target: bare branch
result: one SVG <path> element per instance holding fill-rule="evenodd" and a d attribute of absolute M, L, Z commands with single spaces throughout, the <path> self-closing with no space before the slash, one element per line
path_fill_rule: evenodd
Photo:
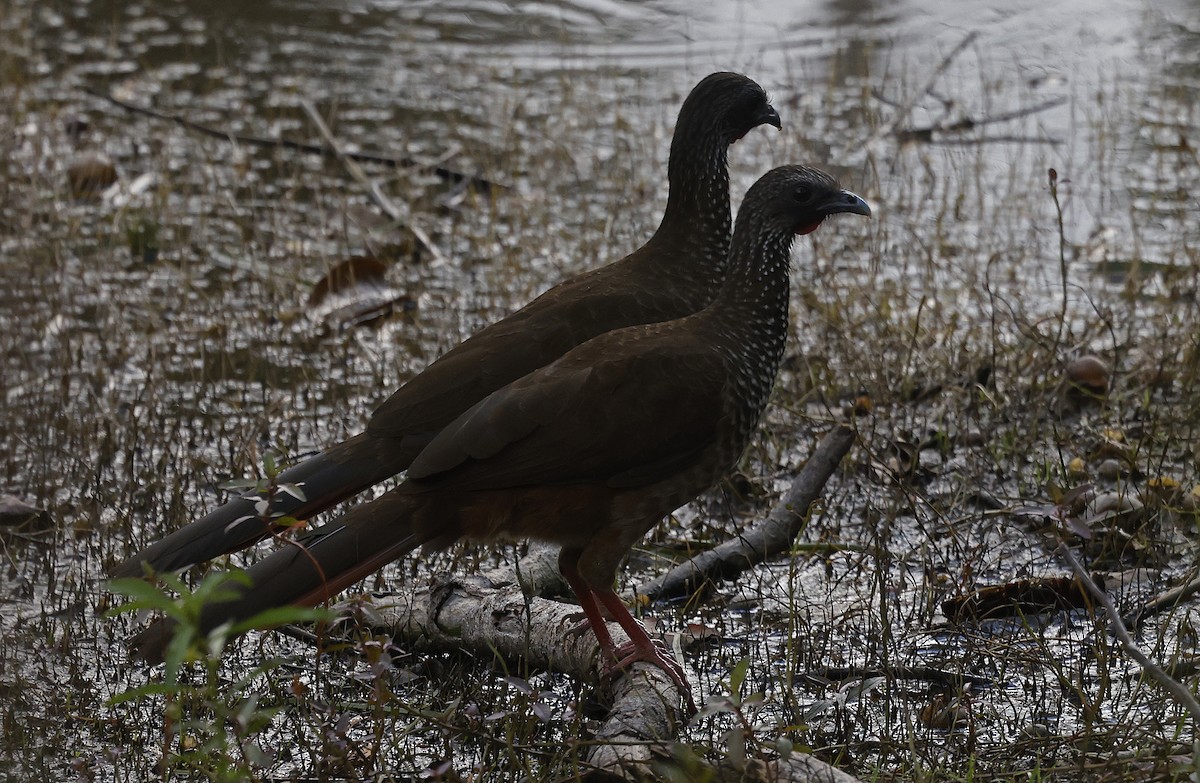
<path fill-rule="evenodd" d="M 931 74 L 921 89 L 913 93 L 911 97 L 900 105 L 889 121 L 879 127 L 868 141 L 868 144 L 894 132 L 909 115 L 917 103 L 924 97 L 932 91 L 937 81 L 962 51 L 966 49 L 978 36 L 978 31 L 972 31 L 965 36 L 941 61 Z"/>
<path fill-rule="evenodd" d="M 1130 628 L 1135 631 L 1139 629 L 1146 618 L 1163 611 L 1173 609 L 1185 600 L 1200 591 L 1200 574 L 1187 582 L 1160 594 L 1141 606 L 1135 611 L 1123 617 L 1122 621 Z"/>
<path fill-rule="evenodd" d="M 944 146 L 972 146 L 996 143 L 1021 144 L 1043 144 L 1058 145 L 1063 143 L 1063 139 L 1056 137 L 1039 137 L 1001 134 L 962 138 L 929 138 L 921 140 L 925 143 Z"/>
<path fill-rule="evenodd" d="M 1057 107 L 1066 103 L 1067 98 L 1060 96 L 1029 106 L 1019 108 L 997 114 L 989 115 L 979 118 L 965 118 L 947 126 L 941 130 L 950 131 L 970 130 L 983 125 L 1019 119 Z"/>
<path fill-rule="evenodd" d="M 1160 684 L 1177 703 L 1188 711 L 1194 723 L 1200 725 L 1200 704 L 1189 688 L 1169 675 L 1137 646 L 1108 595 L 1095 582 L 1082 566 L 1065 541 L 1059 541 L 1059 551 L 1070 566 L 1075 575 L 1097 601 L 1105 610 L 1110 629 L 1118 639 L 1127 653 L 1136 661 L 1149 676 Z"/>
<path fill-rule="evenodd" d="M 467 649 L 479 655 L 498 654 L 508 660 L 523 660 L 535 666 L 554 669 L 586 682 L 599 682 L 599 647 L 590 633 L 573 635 L 563 631 L 575 622 L 577 606 L 525 596 L 510 569 L 499 568 L 477 576 L 451 579 L 379 598 L 375 607 L 389 631 L 415 644 L 438 649 Z M 661 779 L 655 768 L 672 758 L 672 747 L 682 726 L 677 718 L 682 695 L 668 676 L 656 666 L 639 662 L 612 683 L 612 705 L 587 752 L 586 763 L 603 780 L 653 781 Z M 794 753 L 786 759 L 749 761 L 761 774 L 755 779 L 789 783 L 857 783 L 857 779 L 803 753 Z M 716 780 L 745 780 L 711 767 Z M 624 633 L 614 624 L 609 628 L 618 644 L 624 640 Z"/>
<path fill-rule="evenodd" d="M 440 263 L 445 263 L 445 258 L 438 250 L 424 230 L 405 217 L 401 210 L 392 203 L 382 191 L 376 181 L 368 178 L 357 163 L 345 153 L 320 115 L 310 101 L 302 100 L 301 104 L 304 110 L 334 153 L 353 179 L 366 189 L 372 200 L 393 222 L 408 229 L 422 246 Z"/>
<path fill-rule="evenodd" d="M 842 424 L 826 435 L 819 444 L 782 499 L 766 518 L 738 537 L 700 554 L 674 568 L 639 591 L 655 600 L 692 594 L 721 579 L 734 576 L 789 549 L 802 526 L 811 505 L 819 496 L 824 486 L 854 442 L 855 432 Z"/>
<path fill-rule="evenodd" d="M 882 677 L 894 680 L 913 680 L 931 682 L 939 685 L 960 687 L 964 684 L 987 686 L 995 685 L 995 681 L 991 678 L 947 671 L 930 667 L 895 666 L 880 668 L 854 666 L 852 667 L 832 667 L 804 673 L 808 677 L 818 677 L 825 680 L 836 681 Z"/>
<path fill-rule="evenodd" d="M 577 622 L 578 606 L 524 595 L 511 570 L 497 569 L 486 574 L 452 579 L 383 597 L 376 606 L 389 630 L 417 644 L 438 648 L 469 649 L 481 655 L 497 654 L 509 660 L 523 660 L 535 666 L 559 671 L 585 682 L 600 682 L 599 647 L 591 633 L 567 633 Z M 680 728 L 678 718 L 681 693 L 667 674 L 652 664 L 636 663 L 613 683 L 613 703 L 607 718 L 595 735 L 601 742 L 590 750 L 588 762 L 614 773 L 631 775 L 638 768 L 644 773 L 653 759 L 664 754 Z M 615 623 L 609 627 L 618 646 L 627 639 Z"/>
<path fill-rule="evenodd" d="M 981 136 L 968 139 L 958 138 L 950 139 L 940 138 L 938 134 L 960 134 L 988 125 L 1023 118 L 1061 105 L 1067 101 L 1065 97 L 1052 98 L 1033 105 L 982 117 L 964 117 L 954 121 L 939 120 L 929 125 L 921 126 L 902 126 L 920 99 L 930 97 L 938 101 L 947 112 L 955 102 L 935 91 L 936 82 L 954 60 L 979 34 L 973 30 L 945 56 L 931 74 L 922 88 L 914 93 L 908 100 L 902 102 L 885 94 L 878 87 L 872 88 L 871 94 L 876 100 L 895 109 L 891 118 L 874 132 L 868 142 L 873 142 L 887 135 L 893 135 L 901 142 L 911 142 L 964 145 L 1000 142 L 1061 144 L 1061 139 L 1008 135 Z"/>

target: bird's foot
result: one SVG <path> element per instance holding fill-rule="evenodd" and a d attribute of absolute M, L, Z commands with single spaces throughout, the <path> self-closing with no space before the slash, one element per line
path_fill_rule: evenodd
<path fill-rule="evenodd" d="M 648 637 L 646 641 L 630 641 L 612 650 L 612 659 L 604 666 L 604 676 L 612 677 L 624 671 L 635 662 L 644 662 L 653 664 L 664 671 L 685 697 L 688 717 L 697 714 L 697 709 L 684 667 L 674 656 L 673 651 L 662 642 L 658 640 L 649 641 Z"/>
<path fill-rule="evenodd" d="M 593 624 L 584 610 L 566 615 L 563 621 L 570 624 L 564 632 L 566 636 L 573 638 L 577 638 L 589 632 L 593 631 Z M 603 606 L 598 607 L 599 615 L 606 621 L 614 620 Z"/>
<path fill-rule="evenodd" d="M 567 615 L 563 621 L 571 624 L 564 630 L 564 635 L 572 639 L 577 639 L 592 630 L 592 624 L 584 612 L 578 612 Z"/>

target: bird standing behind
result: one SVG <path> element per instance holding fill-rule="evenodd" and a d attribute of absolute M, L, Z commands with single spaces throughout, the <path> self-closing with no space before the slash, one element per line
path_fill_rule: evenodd
<path fill-rule="evenodd" d="M 244 548 L 281 529 L 273 521 L 285 515 L 302 521 L 407 469 L 414 458 L 450 422 L 491 393 L 558 358 L 572 348 L 600 334 L 623 327 L 671 320 L 693 313 L 712 301 L 724 278 L 731 223 L 727 148 L 760 124 L 782 127 L 779 117 L 760 85 L 740 74 L 715 72 L 698 83 L 682 105 L 672 141 L 668 168 L 669 198 L 660 226 L 645 245 L 619 261 L 560 284 L 510 316 L 478 332 L 411 379 L 375 410 L 365 431 L 280 473 L 275 485 L 299 487 L 300 493 L 280 491 L 267 498 L 255 494 L 234 498 L 203 517 L 156 542 L 111 569 L 113 577 L 141 576 L 146 566 L 155 571 L 173 571 Z"/>
<path fill-rule="evenodd" d="M 502 387 L 444 426 L 411 463 L 405 483 L 259 562 L 248 570 L 249 584 L 234 586 L 235 600 L 209 605 L 202 618 L 203 631 L 284 604 L 315 605 L 417 547 L 444 547 L 458 540 L 537 539 L 561 545 L 559 568 L 575 592 L 611 670 L 644 660 L 661 666 L 686 693 L 690 691 L 681 665 L 657 647 L 613 591 L 618 566 L 631 547 L 665 516 L 711 487 L 736 463 L 757 427 L 782 359 L 788 327 L 790 249 L 795 236 L 815 230 L 827 216 L 839 213 L 870 215 L 868 204 L 819 170 L 788 165 L 765 174 L 746 194 L 733 235 L 725 282 L 714 302 L 698 313 L 669 322 L 618 329 L 592 339 L 553 362 Z M 159 660 L 171 626 L 160 621 L 134 640 L 135 651 L 146 659 Z M 605 612 L 623 628 L 632 641 L 617 649 L 605 625 Z"/>

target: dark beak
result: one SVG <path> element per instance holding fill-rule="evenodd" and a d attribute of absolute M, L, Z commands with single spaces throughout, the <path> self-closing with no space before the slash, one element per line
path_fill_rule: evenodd
<path fill-rule="evenodd" d="M 870 208 L 866 201 L 852 192 L 843 190 L 837 193 L 819 207 L 819 211 L 825 216 L 840 213 L 851 213 L 870 217 L 872 213 Z"/>
<path fill-rule="evenodd" d="M 767 104 L 755 118 L 755 126 L 765 124 L 771 125 L 780 130 L 782 129 L 782 125 L 781 120 L 773 105 Z"/>

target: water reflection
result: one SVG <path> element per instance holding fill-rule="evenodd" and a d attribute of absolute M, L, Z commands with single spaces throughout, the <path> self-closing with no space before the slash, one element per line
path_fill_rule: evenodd
<path fill-rule="evenodd" d="M 816 0 L 542 0 L 317 1 L 166 0 L 156 4 L 99 0 L 70 4 L 11 0 L 0 26 L 33 44 L 18 54 L 21 100 L 20 128 L 5 127 L 7 178 L 1 206 L 0 304 L 12 350 L 5 379 L 8 480 L 70 521 L 172 525 L 191 512 L 222 472 L 248 473 L 263 448 L 282 442 L 296 453 L 331 443 L 360 428 L 365 412 L 399 382 L 471 330 L 512 310 L 550 284 L 638 245 L 657 219 L 667 138 L 679 100 L 703 73 L 725 67 L 749 72 L 771 91 L 785 122 L 784 134 L 748 136 L 730 156 L 738 189 L 772 163 L 798 159 L 855 166 L 847 179 L 881 205 L 869 255 L 906 258 L 913 266 L 864 275 L 855 254 L 825 254 L 827 268 L 798 272 L 849 312 L 898 276 L 910 276 L 899 290 L 975 315 L 971 271 L 992 262 L 1000 296 L 1034 312 L 1047 291 L 1057 296 L 1057 239 L 1044 186 L 1047 166 L 1062 170 L 1069 237 L 1091 256 L 1185 264 L 1199 236 L 1194 225 L 1200 41 L 1196 0 L 1091 3 Z M 514 185 L 505 198 L 473 201 L 411 173 L 371 170 L 429 228 L 454 264 L 395 264 L 391 274 L 422 305 L 412 321 L 332 337 L 317 333 L 293 309 L 330 265 L 366 243 L 346 215 L 366 201 L 340 168 L 313 158 L 252 151 L 119 111 L 81 93 L 85 85 L 236 132 L 316 140 L 299 102 L 316 102 L 346 146 L 440 159 Z M 60 130 L 68 118 L 91 112 L 90 144 L 108 149 L 126 177 L 152 172 L 162 184 L 140 208 L 162 221 L 164 253 L 152 266 L 128 261 L 119 209 L 72 202 L 54 193 L 55 158 L 73 152 Z M 998 114 L 1060 95 L 1069 103 L 1004 127 L 1028 141 L 952 145 L 863 143 L 902 108 L 904 125 Z M 90 551 L 84 584 L 98 591 L 100 563 L 125 544 L 127 531 L 65 543 L 54 556 L 75 564 L 78 550 Z M 9 594 L 58 581 L 39 569 L 54 557 L 10 557 Z M 798 334 L 814 365 L 822 350 L 835 376 L 838 334 Z M 942 58 L 972 30 L 979 37 L 940 73 Z M 102 648 L 77 657 L 104 665 L 117 653 Z M 1028 546 L 1003 561 L 1025 567 Z M 1113 236 L 1111 251 L 1090 242 Z"/>
<path fill-rule="evenodd" d="M 560 0 L 556 2 L 501 2 L 494 0 L 262 3 L 178 1 L 151 6 L 96 0 L 56 15 L 42 14 L 56 45 L 48 56 L 68 62 L 70 73 L 95 81 L 128 74 L 140 89 L 182 103 L 191 93 L 208 96 L 232 80 L 250 105 L 286 105 L 295 90 L 317 100 L 335 99 L 348 107 L 367 105 L 421 113 L 471 105 L 472 92 L 510 93 L 515 101 L 564 78 L 605 77 L 607 100 L 623 94 L 678 95 L 705 72 L 726 67 L 751 72 L 769 88 L 823 85 L 830 81 L 914 87 L 915 74 L 928 73 L 945 53 L 970 30 L 981 32 L 969 56 L 947 74 L 942 92 L 963 104 L 979 100 L 982 90 L 1008 91 L 1009 98 L 1051 84 L 1067 84 L 1075 95 L 1090 95 L 1114 77 L 1153 83 L 1184 80 L 1183 89 L 1195 90 L 1196 65 L 1179 46 L 1195 48 L 1195 34 L 1172 20 L 1196 11 L 1194 2 L 1179 0 L 1151 7 L 1135 0 L 1112 2 L 1098 15 L 1087 0 L 1057 3 L 909 2 L 893 3 L 772 0 L 718 0 L 700 5 L 682 1 Z M 1049 136 L 1071 133 L 1067 111 L 1043 120 Z M 1164 57 L 1145 57 L 1145 49 L 1163 50 Z"/>

